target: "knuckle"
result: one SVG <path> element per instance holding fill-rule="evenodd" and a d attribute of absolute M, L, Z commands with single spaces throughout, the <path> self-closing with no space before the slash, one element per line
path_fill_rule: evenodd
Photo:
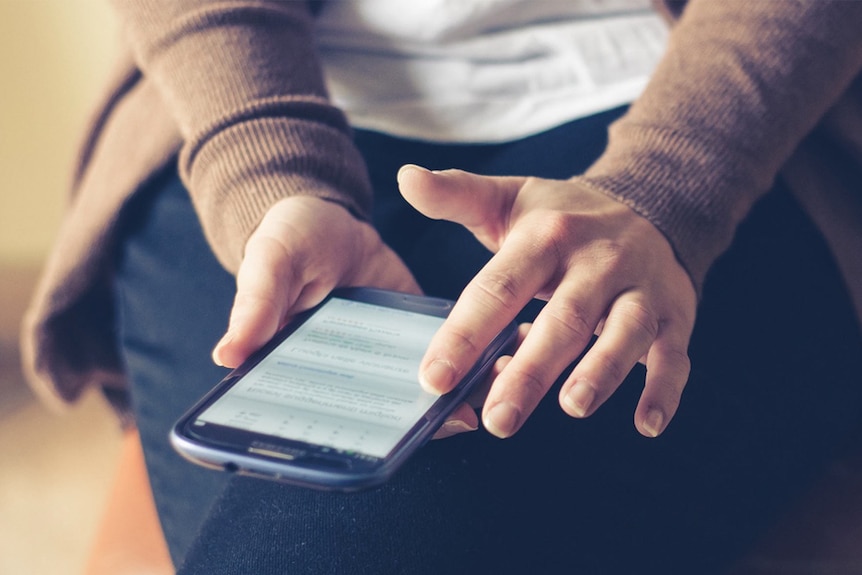
<path fill-rule="evenodd" d="M 523 367 L 515 370 L 512 376 L 518 387 L 518 393 L 532 405 L 537 404 L 545 394 L 548 388 L 545 375 L 542 370 L 529 367 Z"/>
<path fill-rule="evenodd" d="M 671 306 L 667 318 L 666 323 L 682 327 L 690 333 L 694 326 L 696 314 L 696 302 L 689 303 L 684 296 L 678 305 Z"/>
<path fill-rule="evenodd" d="M 533 244 L 539 254 L 549 254 L 558 261 L 564 261 L 568 259 L 568 250 L 566 246 L 571 243 L 571 239 L 580 230 L 577 224 L 578 216 L 555 211 L 545 211 L 534 216 L 540 220 L 540 224 L 534 225 L 531 231 Z"/>
<path fill-rule="evenodd" d="M 691 366 L 691 361 L 686 349 L 674 346 L 663 350 L 663 354 L 666 362 L 670 365 L 674 372 L 679 374 L 679 379 L 685 380 L 690 372 Z"/>
<path fill-rule="evenodd" d="M 467 329 L 463 326 L 459 325 L 454 325 L 449 328 L 446 334 L 448 340 L 446 347 L 457 350 L 457 357 L 475 357 L 481 351 L 479 346 L 475 342 L 476 337 L 474 332 Z M 459 372 L 464 370 L 458 368 Z"/>
<path fill-rule="evenodd" d="M 544 245 L 555 244 L 562 238 L 570 234 L 574 226 L 575 216 L 563 212 L 546 210 L 541 215 L 541 225 L 536 227 L 535 232 L 535 238 L 538 244 Z"/>
<path fill-rule="evenodd" d="M 498 307 L 508 311 L 517 311 L 519 300 L 519 288 L 518 283 L 514 278 L 509 275 L 495 272 L 486 272 L 476 276 L 473 284 L 473 288 L 486 298 L 491 300 L 494 307 Z"/>
<path fill-rule="evenodd" d="M 554 324 L 564 333 L 567 340 L 580 344 L 585 344 L 592 336 L 594 328 L 587 319 L 588 316 L 584 308 L 576 302 L 569 300 L 562 300 L 546 307 L 544 312 L 550 322 Z"/>
<path fill-rule="evenodd" d="M 618 312 L 624 320 L 627 326 L 638 331 L 647 339 L 651 342 L 658 336 L 659 328 L 659 322 L 657 316 L 648 308 L 639 302 L 635 301 L 628 301 L 618 304 L 619 308 Z"/>
<path fill-rule="evenodd" d="M 620 358 L 613 354 L 599 351 L 592 354 L 591 360 L 598 370 L 600 376 L 596 380 L 602 382 L 610 382 L 611 385 L 619 384 L 628 374 L 632 367 L 623 363 Z"/>

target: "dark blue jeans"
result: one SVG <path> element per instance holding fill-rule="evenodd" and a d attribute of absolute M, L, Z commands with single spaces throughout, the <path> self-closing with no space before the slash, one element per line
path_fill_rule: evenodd
<path fill-rule="evenodd" d="M 201 469 L 175 456 L 166 440 L 174 420 L 224 374 L 210 362 L 209 351 L 224 331 L 235 284 L 209 252 L 186 193 L 172 168 L 154 180 L 127 211 L 117 269 L 120 340 L 133 385 L 133 400 L 158 508 L 173 557 L 182 574 L 285 573 L 365 574 L 478 573 L 717 573 L 747 549 L 780 512 L 812 483 L 829 461 L 858 440 L 862 399 L 858 367 L 862 338 L 840 278 L 820 236 L 787 192 L 779 187 L 758 204 L 708 278 L 690 351 L 694 367 L 678 415 L 660 439 L 644 439 L 633 428 L 633 412 L 644 377 L 637 367 L 610 401 L 588 420 L 572 420 L 559 410 L 554 389 L 516 437 L 501 442 L 482 431 L 428 444 L 384 487 L 355 494 L 323 493 Z M 394 179 L 398 166 L 411 161 L 432 168 L 456 167 L 485 174 L 514 174 L 564 178 L 585 169 L 603 149 L 607 124 L 620 110 L 573 123 L 534 137 L 504 145 L 446 146 L 400 140 L 360 130 L 355 138 L 367 161 L 376 191 L 375 223 L 386 241 L 404 258 L 427 293 L 453 298 L 490 255 L 467 233 L 451 223 L 428 221 L 400 200 Z"/>

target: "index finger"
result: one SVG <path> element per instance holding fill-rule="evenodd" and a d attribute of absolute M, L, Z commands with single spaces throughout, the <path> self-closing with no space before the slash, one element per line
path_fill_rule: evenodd
<path fill-rule="evenodd" d="M 451 390 L 472 367 L 484 350 L 502 329 L 512 321 L 521 310 L 547 282 L 546 274 L 542 273 L 547 255 L 526 238 L 520 237 L 514 231 L 500 250 L 473 279 L 465 288 L 446 320 L 432 339 L 420 365 L 419 376 L 422 387 L 433 393 L 445 393 Z"/>

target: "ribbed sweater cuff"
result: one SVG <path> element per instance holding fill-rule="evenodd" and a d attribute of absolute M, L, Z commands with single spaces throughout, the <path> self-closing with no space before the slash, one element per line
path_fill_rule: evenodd
<path fill-rule="evenodd" d="M 286 197 L 304 195 L 318 197 L 341 204 L 361 220 L 370 217 L 371 189 L 363 159 L 352 143 L 346 123 L 279 117 L 260 117 L 242 121 L 226 127 L 213 127 L 211 137 L 198 137 L 191 141 L 202 143 L 195 147 L 188 145 L 183 149 L 180 159 L 180 172 L 191 193 L 205 232 L 219 261 L 231 272 L 236 272 L 242 259 L 245 243 L 267 210 L 277 201 Z"/>
<path fill-rule="evenodd" d="M 704 141 L 667 131 L 621 122 L 612 127 L 610 132 L 611 142 L 605 154 L 579 179 L 585 184 L 622 202 L 655 225 L 668 239 L 680 262 L 689 274 L 699 294 L 709 266 L 731 243 L 737 225 L 747 212 L 756 195 L 753 188 L 762 186 L 754 182 L 743 161 L 737 161 L 732 150 L 709 145 Z"/>

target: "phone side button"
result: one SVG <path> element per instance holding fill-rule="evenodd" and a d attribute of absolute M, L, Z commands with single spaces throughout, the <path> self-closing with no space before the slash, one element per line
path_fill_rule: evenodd
<path fill-rule="evenodd" d="M 268 457 L 287 460 L 292 460 L 296 459 L 297 455 L 296 453 L 290 452 L 283 450 L 270 449 L 259 447 L 248 447 L 247 451 L 252 454 L 261 455 Z"/>
<path fill-rule="evenodd" d="M 324 455 L 312 454 L 302 459 L 304 464 L 312 464 L 316 467 L 320 467 L 332 469 L 349 469 L 351 466 L 351 462 L 346 459 L 338 457 L 332 457 Z"/>

